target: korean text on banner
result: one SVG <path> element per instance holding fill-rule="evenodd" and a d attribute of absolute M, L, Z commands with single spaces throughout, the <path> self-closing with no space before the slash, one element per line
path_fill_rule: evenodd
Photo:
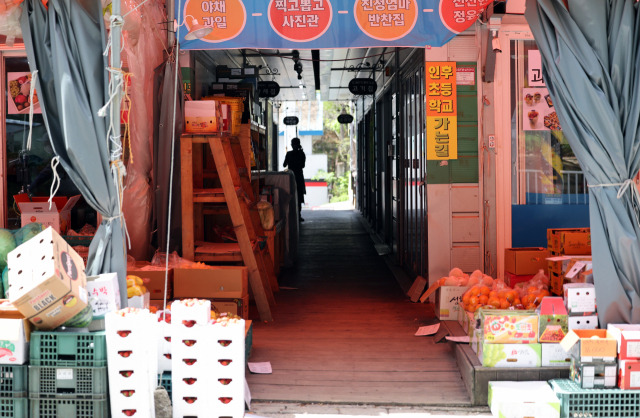
<path fill-rule="evenodd" d="M 456 75 L 456 62 L 426 62 L 427 137 L 427 160 L 446 160 L 457 159 L 457 98 Z"/>

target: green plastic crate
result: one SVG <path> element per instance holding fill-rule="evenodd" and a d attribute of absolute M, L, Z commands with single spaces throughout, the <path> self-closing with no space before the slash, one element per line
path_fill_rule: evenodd
<path fill-rule="evenodd" d="M 105 400 L 62 399 L 29 399 L 29 404 L 31 415 L 29 417 L 38 418 L 109 418 L 109 402 Z M 24 418 L 28 415 L 22 415 Z"/>
<path fill-rule="evenodd" d="M 0 417 L 5 418 L 21 418 L 29 416 L 28 411 L 28 400 L 26 397 L 20 398 L 14 398 L 0 397 Z"/>
<path fill-rule="evenodd" d="M 37 366 L 74 367 L 103 367 L 107 365 L 106 348 L 106 335 L 104 331 L 88 332 L 47 332 L 37 331 L 31 333 L 30 352 L 30 364 Z"/>
<path fill-rule="evenodd" d="M 21 397 L 16 395 L 20 393 L 24 393 L 26 398 L 26 393 L 28 389 L 27 384 L 27 365 L 0 365 L 0 397 L 4 398 L 7 397 Z"/>
<path fill-rule="evenodd" d="M 38 398 L 46 398 L 67 399 L 71 398 L 100 400 L 107 399 L 108 394 L 107 367 L 63 367 L 29 366 L 29 397 Z"/>
<path fill-rule="evenodd" d="M 160 386 L 164 387 L 166 390 L 168 394 L 170 399 L 172 399 L 172 377 L 171 372 L 167 371 L 168 372 L 165 372 L 161 375 L 159 375 Z"/>
<path fill-rule="evenodd" d="M 640 390 L 602 389 L 582 389 L 579 384 L 567 379 L 555 379 L 550 381 L 552 387 L 560 402 L 561 411 L 560 418 L 569 418 L 586 417 L 595 418 L 636 418 L 640 417 Z"/>

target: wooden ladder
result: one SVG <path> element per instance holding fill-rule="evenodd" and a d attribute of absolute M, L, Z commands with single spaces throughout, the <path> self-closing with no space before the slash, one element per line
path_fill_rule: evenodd
<path fill-rule="evenodd" d="M 245 125 L 238 137 L 225 134 L 184 134 L 181 139 L 182 216 L 182 241 L 183 257 L 191 260 L 205 262 L 243 262 L 248 269 L 249 281 L 261 320 L 272 321 L 271 306 L 276 305 L 273 292 L 278 290 L 277 279 L 259 214 L 255 206 L 256 197 L 251 184 L 250 157 L 250 125 Z M 238 243 L 204 243 L 204 215 L 211 213 L 229 213 Z M 221 188 L 211 189 L 204 189 L 203 148 L 206 144 L 210 147 L 216 171 L 214 176 L 218 178 Z"/>

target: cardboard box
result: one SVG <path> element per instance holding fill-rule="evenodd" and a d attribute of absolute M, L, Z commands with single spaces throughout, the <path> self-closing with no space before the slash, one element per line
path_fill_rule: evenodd
<path fill-rule="evenodd" d="M 536 310 L 539 316 L 538 337 L 539 342 L 544 343 L 559 343 L 568 332 L 568 314 L 561 297 L 544 297 L 540 305 Z"/>
<path fill-rule="evenodd" d="M 463 286 L 442 286 L 436 290 L 435 297 L 435 315 L 441 320 L 452 320 L 458 317 L 458 313 L 461 308 L 459 304 L 462 300 L 462 296 L 468 288 Z"/>
<path fill-rule="evenodd" d="M 146 280 L 144 285 L 148 290 L 151 296 L 151 299 L 164 299 L 165 275 L 165 269 L 162 267 L 153 266 L 147 262 L 137 262 L 134 268 L 127 268 L 127 275 L 134 275 Z M 172 299 L 173 295 L 173 289 L 174 273 L 171 267 L 168 272 L 167 299 Z"/>
<path fill-rule="evenodd" d="M 140 296 L 136 296 L 129 298 L 128 299 L 128 307 L 140 309 L 149 309 L 150 307 L 150 294 L 151 293 L 147 292 L 144 295 Z"/>
<path fill-rule="evenodd" d="M 483 341 L 487 343 L 514 344 L 524 344 L 535 343 L 539 340 L 537 336 L 538 330 L 538 317 L 534 311 L 479 309 L 480 324 L 483 334 Z"/>
<path fill-rule="evenodd" d="M 241 317 L 244 319 L 248 319 L 249 313 L 249 297 L 250 296 L 246 295 L 241 298 L 227 299 L 211 299 L 211 306 L 212 310 L 215 309 L 218 313 L 223 313 L 227 312 Z"/>
<path fill-rule="evenodd" d="M 81 197 L 80 195 L 69 197 L 54 197 L 50 206 L 48 202 L 48 197 L 29 197 L 26 193 L 13 196 L 19 208 L 21 215 L 21 227 L 30 223 L 35 222 L 41 223 L 45 229 L 50 226 L 60 234 L 65 234 L 68 230 L 71 224 L 71 210 Z"/>
<path fill-rule="evenodd" d="M 568 316 L 568 329 L 573 330 L 588 329 L 586 330 L 594 329 L 598 329 L 598 319 L 597 315 L 591 315 L 587 316 Z"/>
<path fill-rule="evenodd" d="M 469 332 L 469 328 L 471 323 L 474 323 L 474 314 L 466 311 L 463 309 L 459 309 L 458 321 L 462 328 L 464 332 L 468 335 L 470 335 Z"/>
<path fill-rule="evenodd" d="M 565 278 L 569 279 L 573 283 L 580 283 L 580 274 L 590 270 L 592 270 L 592 258 L 584 259 L 584 257 L 576 257 L 572 258 L 568 266 L 568 270 L 565 274 Z"/>
<path fill-rule="evenodd" d="M 557 254 L 572 255 L 587 254 L 591 254 L 591 245 L 590 228 L 556 228 L 556 229 L 547 229 L 548 250 Z"/>
<path fill-rule="evenodd" d="M 528 282 L 529 281 L 535 276 L 534 274 L 524 275 L 516 275 L 505 271 L 504 276 L 504 280 L 507 285 L 512 288 L 514 288 L 517 284 L 522 283 Z"/>
<path fill-rule="evenodd" d="M 0 318 L 0 364 L 5 364 L 18 365 L 25 364 L 29 358 L 28 344 L 30 331 L 30 325 L 28 321 L 24 319 L 18 319 Z"/>
<path fill-rule="evenodd" d="M 541 363 L 542 367 L 557 367 L 564 366 L 569 367 L 571 362 L 571 358 L 570 354 L 565 351 L 559 343 L 541 343 Z"/>
<path fill-rule="evenodd" d="M 616 362 L 604 362 L 600 361 L 586 362 L 582 362 L 578 359 L 572 357 L 571 361 L 570 378 L 584 389 L 595 389 L 614 388 L 617 384 L 617 370 L 618 366 Z"/>
<path fill-rule="evenodd" d="M 593 284 L 585 283 L 569 283 L 563 285 L 563 290 L 565 303 L 569 315 L 580 315 L 582 316 L 594 314 L 597 308 L 596 303 L 596 299 L 595 288 Z"/>
<path fill-rule="evenodd" d="M 215 100 L 200 100 L 196 101 L 185 101 L 185 132 L 190 133 L 212 133 L 219 132 L 222 127 L 222 114 L 220 102 Z"/>
<path fill-rule="evenodd" d="M 121 306 L 120 294 L 117 273 L 108 273 L 100 275 L 87 277 L 87 291 L 89 295 L 89 300 L 92 307 L 94 317 L 105 315 L 106 313 L 119 310 Z"/>
<path fill-rule="evenodd" d="M 478 329 L 472 329 L 474 330 L 469 330 L 470 346 L 473 352 L 477 354 L 479 354 L 480 348 L 481 343 L 482 345 L 482 332 Z"/>
<path fill-rule="evenodd" d="M 618 386 L 620 389 L 631 390 L 640 390 L 640 360 L 631 360 L 628 359 L 624 360 L 618 360 Z"/>
<path fill-rule="evenodd" d="M 546 271 L 547 265 L 546 259 L 548 256 L 548 250 L 544 248 L 532 247 L 527 247 L 523 248 L 509 248 L 505 249 L 505 271 L 517 275 L 536 275 L 541 269 Z"/>
<path fill-rule="evenodd" d="M 615 362 L 617 358 L 617 343 L 614 337 L 605 330 L 599 329 L 593 330 L 571 330 L 560 343 L 564 350 L 568 352 L 574 358 L 579 359 L 582 363 L 599 361 L 606 362 Z"/>
<path fill-rule="evenodd" d="M 529 344 L 491 344 L 485 342 L 479 345 L 479 351 L 478 356 L 483 367 L 519 368 L 522 367 L 541 367 L 541 344 L 537 343 Z"/>
<path fill-rule="evenodd" d="M 205 299 L 229 299 L 242 298 L 248 294 L 248 269 L 244 266 L 217 266 L 206 269 L 174 269 L 174 298 L 193 298 L 193 297 Z"/>
<path fill-rule="evenodd" d="M 490 381 L 488 392 L 488 404 L 494 417 L 509 418 L 560 418 L 560 401 L 546 381 Z"/>
<path fill-rule="evenodd" d="M 587 270 L 580 273 L 577 281 L 573 281 L 575 282 L 580 283 L 594 283 L 593 272 L 592 268 L 591 270 Z"/>
<path fill-rule="evenodd" d="M 51 226 L 8 254 L 8 274 L 10 301 L 23 315 L 39 329 L 48 330 L 58 327 L 83 310 L 88 304 L 88 294 L 86 288 L 85 268 L 81 258 Z"/>
<path fill-rule="evenodd" d="M 564 277 L 568 273 L 570 268 L 578 261 L 586 263 L 590 265 L 592 261 L 592 257 L 589 255 L 577 255 L 573 256 L 563 255 L 561 256 L 553 256 L 547 258 L 547 266 L 550 273 L 555 273 Z"/>
<path fill-rule="evenodd" d="M 618 350 L 618 360 L 640 360 L 640 324 L 608 324 L 607 329 L 611 336 L 616 339 Z"/>

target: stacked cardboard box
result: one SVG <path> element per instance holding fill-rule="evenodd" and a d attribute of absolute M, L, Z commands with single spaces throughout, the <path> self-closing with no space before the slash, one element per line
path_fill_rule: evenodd
<path fill-rule="evenodd" d="M 621 389 L 632 389 L 636 390 L 640 389 L 640 351 L 640 324 L 608 324 L 608 330 L 611 336 L 616 339 L 618 356 L 618 387 Z"/>
<path fill-rule="evenodd" d="M 564 283 L 577 282 L 580 280 L 580 273 L 591 269 L 591 251 L 590 228 L 557 228 L 547 230 L 547 242 L 549 254 L 548 263 L 548 267 L 551 286 L 551 292 L 557 295 L 562 295 L 562 287 Z M 579 269 L 571 269 L 577 262 L 585 264 Z"/>
<path fill-rule="evenodd" d="M 541 346 L 538 342 L 538 316 L 534 311 L 518 310 L 498 310 L 481 308 L 475 314 L 475 329 L 470 330 L 471 347 L 476 351 L 483 366 L 488 367 L 541 367 Z"/>
<path fill-rule="evenodd" d="M 550 366 L 556 367 L 561 366 L 570 366 L 570 356 L 559 344 L 568 332 L 568 314 L 561 297 L 544 297 L 541 303 L 537 310 L 539 316 L 538 329 L 538 338 L 541 345 L 541 363 L 543 367 Z"/>
<path fill-rule="evenodd" d="M 560 344 L 571 356 L 571 379 L 585 389 L 615 388 L 617 384 L 617 346 L 616 339 L 606 330 L 597 329 L 593 330 L 586 330 L 571 330 Z"/>
<path fill-rule="evenodd" d="M 580 329 L 594 329 L 598 328 L 598 319 L 596 313 L 597 309 L 596 302 L 595 288 L 593 284 L 587 283 L 569 283 L 563 285 L 564 302 L 568 313 L 568 326 L 569 330 Z"/>
<path fill-rule="evenodd" d="M 442 286 L 435 291 L 435 315 L 441 320 L 453 320 L 459 318 L 461 307 L 459 303 L 462 301 L 462 296 L 469 287 L 463 286 Z"/>
<path fill-rule="evenodd" d="M 510 287 L 514 287 L 518 283 L 529 281 L 542 269 L 546 274 L 547 264 L 548 250 L 544 248 L 532 247 L 525 248 L 509 248 L 505 249 L 505 281 Z"/>

